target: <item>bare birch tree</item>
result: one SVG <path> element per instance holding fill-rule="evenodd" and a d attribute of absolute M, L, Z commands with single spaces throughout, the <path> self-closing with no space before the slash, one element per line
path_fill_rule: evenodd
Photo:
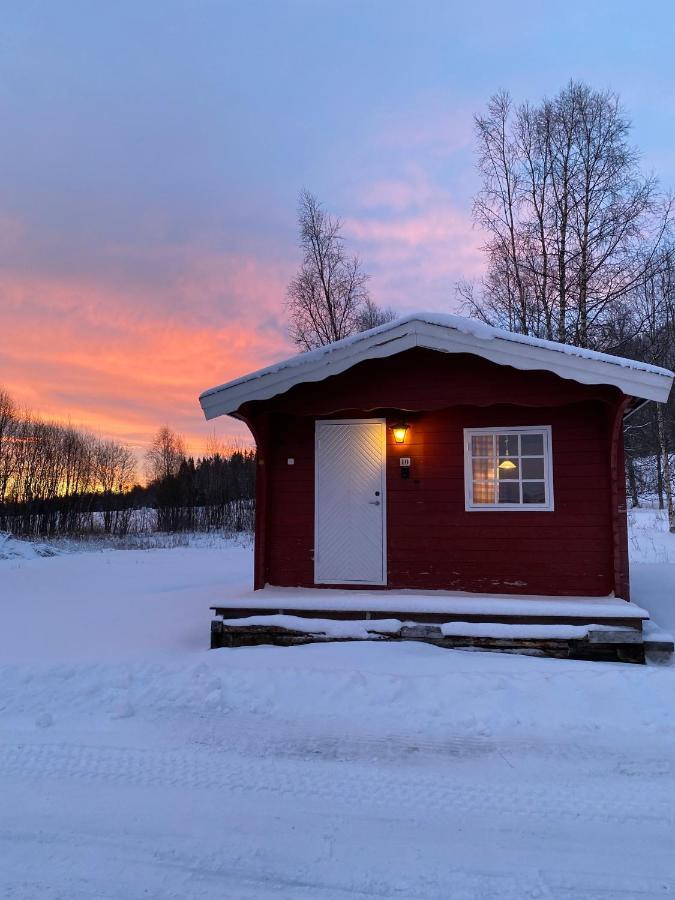
<path fill-rule="evenodd" d="M 18 427 L 18 413 L 14 403 L 8 392 L 0 388 L 0 504 L 5 499 L 13 470 L 13 465 L 15 454 L 14 444 Z"/>
<path fill-rule="evenodd" d="M 326 213 L 317 198 L 308 191 L 302 191 L 299 200 L 299 233 L 303 259 L 299 270 L 287 288 L 286 307 L 290 322 L 290 336 L 299 350 L 310 350 L 333 342 L 389 320 L 395 316 L 390 310 L 382 310 L 370 299 L 367 288 L 368 277 L 363 271 L 358 257 L 347 253 L 344 243 L 341 220 Z"/>
<path fill-rule="evenodd" d="M 669 248 L 664 248 L 657 266 L 635 294 L 630 305 L 632 339 L 627 348 L 631 354 L 651 363 L 671 369 L 675 369 L 675 256 Z M 636 428 L 652 435 L 651 443 L 646 445 L 644 438 L 640 441 L 628 441 L 630 458 L 634 443 L 642 453 L 654 453 L 656 459 L 658 504 L 667 511 L 670 530 L 675 532 L 675 505 L 673 493 L 673 470 L 671 458 L 675 445 L 675 397 L 664 404 L 657 404 L 651 418 L 653 427 L 647 431 L 647 420 L 640 416 L 628 429 Z"/>
<path fill-rule="evenodd" d="M 145 455 L 147 474 L 150 481 L 160 481 L 177 475 L 181 465 L 186 459 L 186 449 L 183 437 L 164 424 L 158 430 L 154 437 L 152 442 Z"/>
<path fill-rule="evenodd" d="M 474 219 L 489 234 L 485 246 L 487 270 L 481 285 L 459 285 L 459 294 L 470 313 L 487 322 L 525 333 L 604 350 L 607 329 L 621 303 L 634 294 L 661 262 L 671 220 L 671 200 L 661 195 L 655 178 L 640 172 L 638 153 L 629 142 L 631 125 L 614 93 L 594 91 L 585 84 L 571 82 L 554 99 L 515 107 L 507 93 L 501 91 L 490 100 L 486 113 L 474 119 L 482 186 L 474 201 Z"/>
<path fill-rule="evenodd" d="M 380 307 L 368 297 L 363 304 L 357 320 L 358 327 L 357 331 L 365 331 L 374 328 L 392 321 L 396 318 L 396 313 L 389 307 L 384 308 Z"/>

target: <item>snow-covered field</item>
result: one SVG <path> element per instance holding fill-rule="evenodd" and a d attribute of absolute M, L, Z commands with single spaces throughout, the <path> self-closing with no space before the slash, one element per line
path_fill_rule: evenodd
<path fill-rule="evenodd" d="M 218 600 L 223 584 L 250 587 L 251 547 L 212 538 L 164 550 L 58 549 L 0 542 L 0 897 L 15 900 L 182 900 L 294 898 L 337 900 L 368 898 L 643 898 L 675 894 L 675 667 L 575 662 L 446 650 L 414 643 L 361 643 L 208 651 L 209 606 Z M 633 598 L 669 630 L 675 630 L 675 538 L 655 511 L 632 513 Z"/>

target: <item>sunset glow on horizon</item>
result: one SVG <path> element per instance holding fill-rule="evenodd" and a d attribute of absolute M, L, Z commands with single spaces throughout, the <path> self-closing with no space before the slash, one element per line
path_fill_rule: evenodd
<path fill-rule="evenodd" d="M 259 324 L 255 319 L 265 307 L 265 297 L 260 291 L 274 290 L 245 266 L 235 276 L 241 299 L 227 322 L 220 321 L 214 312 L 213 324 L 175 312 L 162 315 L 162 302 L 149 293 L 143 295 L 102 290 L 96 285 L 36 281 L 28 278 L 4 285 L 3 323 L 12 339 L 3 345 L 2 384 L 18 404 L 48 419 L 83 426 L 106 438 L 116 438 L 142 453 L 160 425 L 166 424 L 183 434 L 192 455 L 204 454 L 209 436 L 216 434 L 223 441 L 251 442 L 246 428 L 232 419 L 218 423 L 205 423 L 197 400 L 201 391 L 294 352 L 280 326 Z M 196 273 L 193 282 L 184 286 L 186 304 L 192 292 L 206 296 L 208 288 Z"/>
<path fill-rule="evenodd" d="M 609 50 L 644 26 L 616 10 L 605 50 L 590 40 L 602 13 L 585 8 L 580 19 L 571 8 L 540 22 L 534 4 L 525 34 L 503 4 L 489 12 L 434 2 L 423 11 L 376 2 L 367 5 L 198 3 L 24 4 L 11 0 L 3 59 L 4 132 L 0 176 L 0 383 L 20 405 L 46 418 L 79 425 L 132 446 L 140 456 L 162 423 L 184 434 L 191 454 L 201 455 L 211 434 L 226 442 L 251 440 L 246 428 L 228 417 L 206 423 L 197 400 L 202 391 L 293 354 L 283 307 L 286 288 L 300 261 L 296 231 L 296 196 L 307 187 L 343 222 L 348 248 L 359 254 L 374 300 L 404 314 L 416 309 L 456 310 L 454 283 L 482 273 L 481 234 L 472 227 L 471 200 L 477 186 L 471 120 L 495 90 L 506 87 L 520 100 L 555 92 L 572 76 L 618 91 L 634 123 L 634 139 L 666 188 L 675 184 L 674 120 L 651 100 L 675 95 L 666 31 L 620 64 Z"/>

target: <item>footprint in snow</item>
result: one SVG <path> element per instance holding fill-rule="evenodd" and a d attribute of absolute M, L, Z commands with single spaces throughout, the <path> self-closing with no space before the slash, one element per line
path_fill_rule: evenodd
<path fill-rule="evenodd" d="M 127 701 L 118 701 L 113 706 L 111 713 L 111 719 L 120 719 L 133 717 L 135 715 L 135 711 L 132 705 Z"/>

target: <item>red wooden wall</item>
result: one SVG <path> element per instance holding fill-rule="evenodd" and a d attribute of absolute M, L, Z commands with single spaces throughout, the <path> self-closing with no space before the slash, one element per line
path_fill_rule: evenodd
<path fill-rule="evenodd" d="M 257 583 L 261 584 L 312 586 L 314 533 L 314 424 L 317 417 L 387 416 L 391 422 L 403 409 L 410 424 L 409 439 L 402 447 L 389 440 L 387 463 L 387 524 L 388 588 L 451 589 L 477 592 L 606 595 L 616 588 L 617 555 L 623 555 L 621 529 L 616 527 L 616 500 L 612 494 L 610 458 L 613 412 L 622 398 L 615 389 L 583 386 L 544 372 L 524 372 L 476 358 L 414 350 L 386 360 L 370 361 L 320 383 L 300 385 L 279 398 L 241 409 L 257 436 L 265 486 L 259 493 Z M 464 427 L 551 425 L 555 511 L 464 511 Z M 412 456 L 411 478 L 402 480 L 398 461 L 399 455 Z"/>

